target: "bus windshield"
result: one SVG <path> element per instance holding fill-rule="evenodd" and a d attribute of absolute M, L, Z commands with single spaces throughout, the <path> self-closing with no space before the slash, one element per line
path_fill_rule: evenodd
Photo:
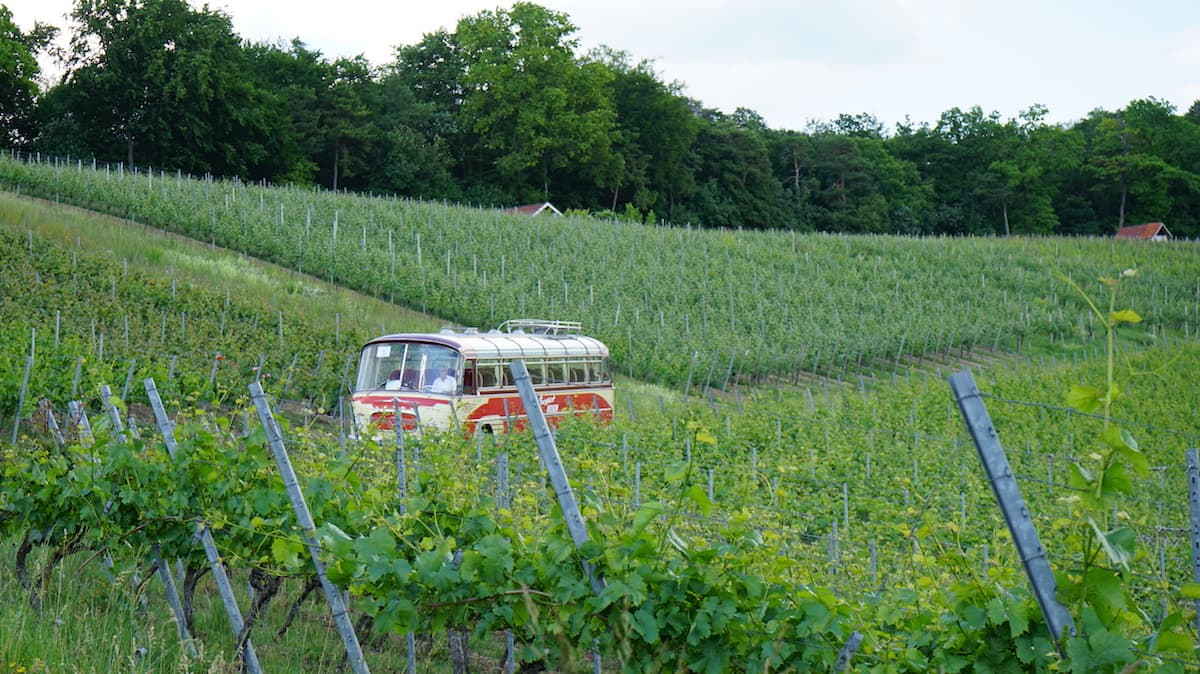
<path fill-rule="evenodd" d="M 356 391 L 401 390 L 454 394 L 460 390 L 460 365 L 458 352 L 447 346 L 414 342 L 372 343 L 362 350 L 356 385 Z"/>

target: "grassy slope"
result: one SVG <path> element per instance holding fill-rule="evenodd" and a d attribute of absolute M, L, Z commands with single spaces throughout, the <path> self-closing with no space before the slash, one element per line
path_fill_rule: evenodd
<path fill-rule="evenodd" d="M 269 304 L 289 314 L 301 315 L 332 328 L 335 317 L 345 325 L 366 325 L 392 332 L 437 330 L 445 321 L 332 285 L 318 279 L 184 237 L 119 218 L 0 191 L 0 226 L 15 234 L 29 234 L 77 247 L 83 255 L 101 254 L 149 274 L 222 292 L 229 291 L 234 298 L 240 301 L 270 299 Z"/>

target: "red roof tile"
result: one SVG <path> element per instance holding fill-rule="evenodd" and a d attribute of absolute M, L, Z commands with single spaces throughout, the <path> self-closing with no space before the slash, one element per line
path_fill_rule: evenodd
<path fill-rule="evenodd" d="M 1158 222 L 1139 225 L 1123 227 L 1118 230 L 1116 234 L 1116 238 L 1131 239 L 1152 239 L 1159 235 L 1172 236 L 1163 223 Z"/>

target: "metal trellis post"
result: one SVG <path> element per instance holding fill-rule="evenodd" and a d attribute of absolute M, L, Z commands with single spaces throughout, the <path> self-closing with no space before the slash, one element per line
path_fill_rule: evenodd
<path fill-rule="evenodd" d="M 244 620 L 217 549 L 210 530 L 205 525 L 197 523 L 197 535 L 200 539 L 232 629 L 235 637 L 243 631 Z M 173 424 L 168 417 L 153 379 L 149 378 L 144 381 L 144 387 L 154 412 L 158 428 L 169 456 L 174 459 L 177 446 Z M 247 636 L 242 655 L 248 674 L 261 674 L 261 668 L 252 643 Z"/>
<path fill-rule="evenodd" d="M 281 431 L 259 382 L 251 382 L 248 388 L 262 424 L 267 433 L 267 440 L 281 475 L 317 575 L 326 594 L 334 622 L 345 646 L 350 667 L 356 674 L 370 674 L 350 616 L 340 591 L 327 577 L 324 562 L 320 559 L 319 548 L 316 538 L 316 528 L 284 445 Z"/>
<path fill-rule="evenodd" d="M 1188 468 L 1189 500 L 1192 548 L 1193 578 L 1194 582 L 1200 583 L 1200 450 L 1191 447 L 1186 453 Z M 1200 600 L 1196 600 L 1195 604 L 1197 615 L 1197 626 L 1200 630 Z"/>
<path fill-rule="evenodd" d="M 996 498 L 1054 640 L 1057 647 L 1065 631 L 1069 635 L 1075 635 L 1075 627 L 1069 612 L 1056 598 L 1056 583 L 1046 555 L 1029 512 L 977 386 L 970 371 L 961 371 L 948 378 L 954 397 L 975 444 Z"/>
<path fill-rule="evenodd" d="M 588 542 L 589 535 L 549 428 L 536 393 L 533 388 L 526 365 L 522 359 L 514 359 L 510 365 L 510 370 L 520 395 L 530 427 L 534 434 L 543 463 L 548 473 L 572 538 L 578 549 Z M 584 560 L 583 564 L 593 590 L 598 596 L 606 585 L 603 579 L 595 574 L 590 563 Z"/>

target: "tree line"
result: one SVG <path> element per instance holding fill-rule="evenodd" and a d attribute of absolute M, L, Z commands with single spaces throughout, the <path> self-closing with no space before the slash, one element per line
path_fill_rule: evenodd
<path fill-rule="evenodd" d="M 681 84 L 664 82 L 650 63 L 609 47 L 582 53 L 569 16 L 529 2 L 463 17 L 453 29 L 426 34 L 418 43 L 396 47 L 392 62 L 375 67 L 363 57 L 329 59 L 297 38 L 286 44 L 250 42 L 235 34 L 228 14 L 181 0 L 76 0 L 72 13 L 75 26 L 66 47 L 54 47 L 57 28 L 41 24 L 24 33 L 0 3 L 0 120 L 10 147 L 67 156 L 84 156 L 188 172 L 500 206 L 542 201 L 616 217 L 702 226 L 916 234 L 1109 234 L 1121 225 L 1162 220 L 1178 236 L 1200 237 L 1200 100 L 1180 115 L 1171 104 L 1153 98 L 1136 100 L 1117 112 L 1097 109 L 1072 124 L 1049 124 L 1046 107 L 1034 104 L 1011 120 L 977 107 L 946 110 L 935 123 L 901 123 L 888 130 L 869 114 L 846 114 L 796 130 L 770 128 L 752 109 L 723 113 L 685 95 Z M 53 53 L 64 70 L 57 82 L 41 87 L 38 54 Z"/>

